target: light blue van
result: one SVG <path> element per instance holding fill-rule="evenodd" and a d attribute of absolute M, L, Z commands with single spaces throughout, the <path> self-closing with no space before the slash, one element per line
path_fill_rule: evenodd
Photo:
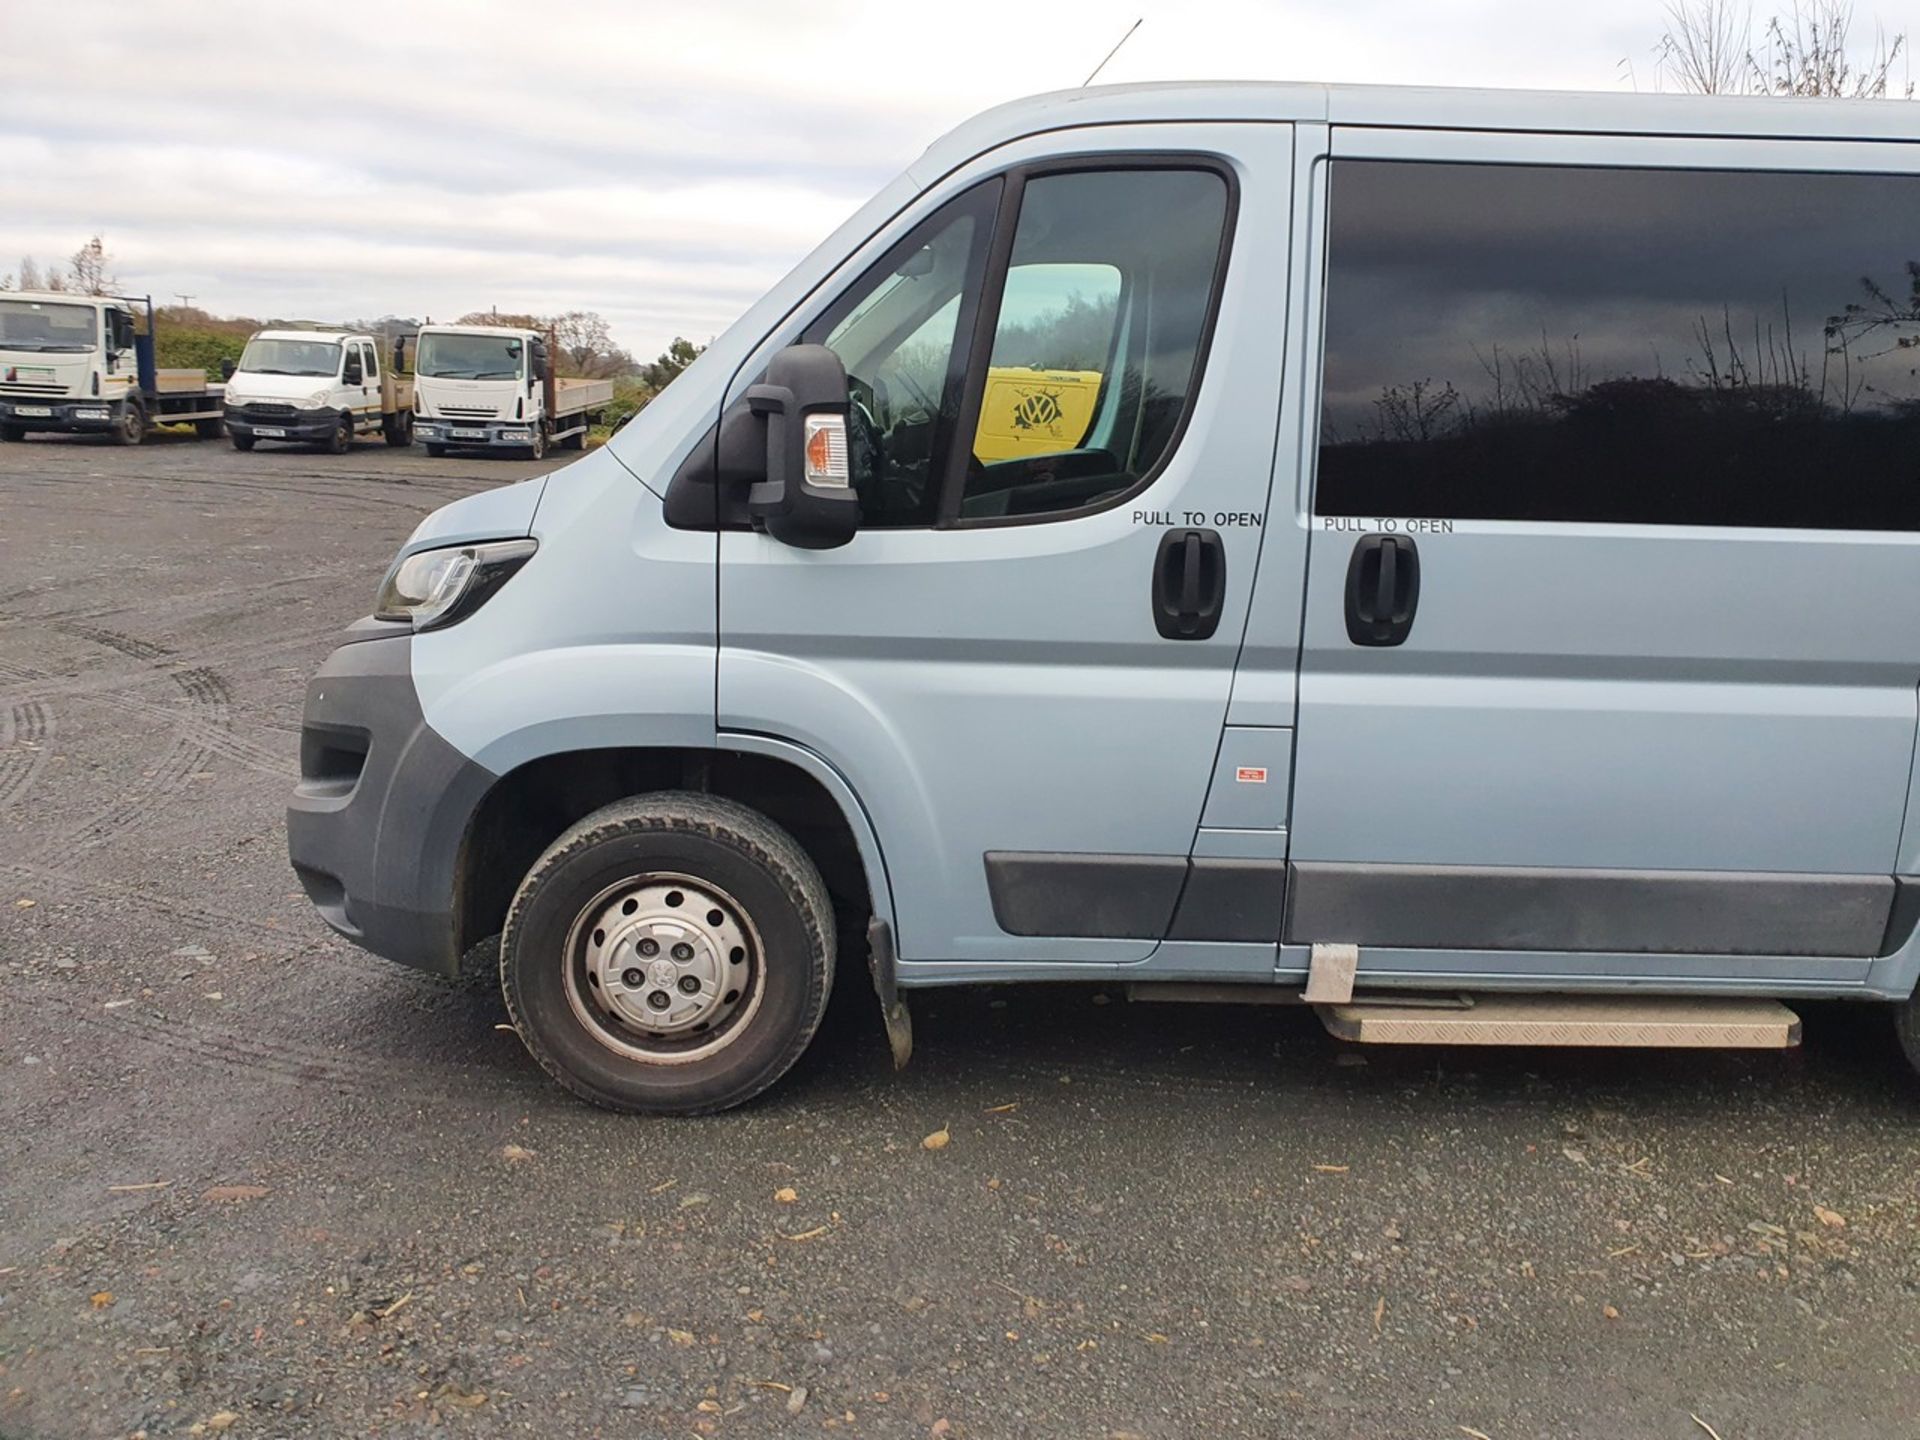
<path fill-rule="evenodd" d="M 1345 1037 L 1386 1042 L 1790 1045 L 1795 996 L 1893 1001 L 1908 1051 L 1919 1059 L 1920 774 L 1920 120 L 1903 104 L 1232 85 L 1105 87 L 995 109 L 941 140 L 778 284 L 607 447 L 547 476 L 454 503 L 425 520 L 308 691 L 291 861 L 328 923 L 378 954 L 444 974 L 495 945 L 513 1023 L 554 1078 L 593 1102 L 639 1111 L 699 1112 L 739 1103 L 775 1081 L 810 1042 L 839 963 L 867 961 L 898 1058 L 911 1042 L 901 993 L 919 986 L 1033 980 L 1127 983 L 1140 998 L 1306 999 Z"/>

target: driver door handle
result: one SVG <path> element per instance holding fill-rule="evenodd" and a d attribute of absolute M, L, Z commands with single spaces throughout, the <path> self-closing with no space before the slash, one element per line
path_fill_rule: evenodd
<path fill-rule="evenodd" d="M 1206 640 L 1216 632 L 1224 606 L 1226 571 L 1225 549 L 1218 532 L 1210 529 L 1174 529 L 1164 533 L 1155 554 L 1151 604 L 1158 633 L 1165 638 L 1179 640 Z"/>

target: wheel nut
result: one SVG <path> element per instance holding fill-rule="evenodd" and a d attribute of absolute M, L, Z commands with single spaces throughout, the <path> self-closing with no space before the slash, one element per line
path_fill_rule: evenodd
<path fill-rule="evenodd" d="M 694 954 L 693 948 L 685 942 L 675 943 L 672 949 L 672 956 L 675 960 L 683 963 L 692 959 Z"/>
<path fill-rule="evenodd" d="M 658 942 L 650 937 L 639 940 L 637 948 L 640 954 L 645 957 L 652 957 L 658 954 L 660 947 Z"/>
<path fill-rule="evenodd" d="M 644 981 L 643 972 L 637 968 L 628 968 L 622 972 L 621 979 L 624 985 L 630 988 L 638 988 Z"/>
<path fill-rule="evenodd" d="M 671 997 L 663 990 L 656 990 L 649 993 L 646 997 L 646 1003 L 652 1010 L 659 1011 L 666 1010 L 671 1005 Z"/>
<path fill-rule="evenodd" d="M 690 995 L 697 994 L 700 989 L 700 982 L 697 976 L 685 975 L 678 980 L 678 987 L 681 992 Z"/>

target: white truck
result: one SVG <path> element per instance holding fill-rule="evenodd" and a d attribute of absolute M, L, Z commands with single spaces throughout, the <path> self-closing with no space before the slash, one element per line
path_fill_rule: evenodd
<path fill-rule="evenodd" d="M 419 331 L 415 361 L 415 433 L 430 455 L 439 456 L 451 448 L 514 449 L 542 459 L 550 445 L 583 450 L 588 432 L 613 397 L 611 380 L 561 379 L 554 376 L 552 336 L 535 330 L 489 326 L 429 326 Z"/>
<path fill-rule="evenodd" d="M 251 336 L 237 366 L 226 366 L 225 423 L 235 449 L 249 451 L 261 440 L 322 445 L 335 454 L 345 453 L 357 437 L 379 433 L 394 448 L 413 443 L 413 381 L 403 374 L 405 339 L 396 340 L 390 364 L 383 365 L 375 337 L 364 333 L 310 329 L 268 329 Z"/>
<path fill-rule="evenodd" d="M 150 297 L 89 296 L 65 292 L 8 292 L 0 295 L 0 440 L 16 441 L 33 432 L 101 433 L 120 445 L 139 445 L 154 426 L 190 423 L 201 438 L 217 438 L 222 432 L 222 387 L 196 369 L 158 370 L 155 363 L 153 305 Z M 141 334 L 135 318 L 143 306 L 147 324 Z"/>

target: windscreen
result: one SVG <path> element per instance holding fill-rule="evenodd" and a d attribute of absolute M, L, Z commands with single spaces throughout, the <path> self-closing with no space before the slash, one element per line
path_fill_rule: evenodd
<path fill-rule="evenodd" d="M 419 336 L 414 370 L 417 376 L 431 378 L 495 380 L 520 378 L 524 347 L 517 337 L 457 333 L 425 332 Z"/>
<path fill-rule="evenodd" d="M 91 352 L 96 337 L 97 313 L 94 306 L 22 300 L 0 300 L 0 349 L 51 352 Z"/>
<path fill-rule="evenodd" d="M 331 378 L 339 372 L 340 346 L 339 341 L 294 339 L 254 338 L 248 342 L 238 368 L 249 373 Z"/>

